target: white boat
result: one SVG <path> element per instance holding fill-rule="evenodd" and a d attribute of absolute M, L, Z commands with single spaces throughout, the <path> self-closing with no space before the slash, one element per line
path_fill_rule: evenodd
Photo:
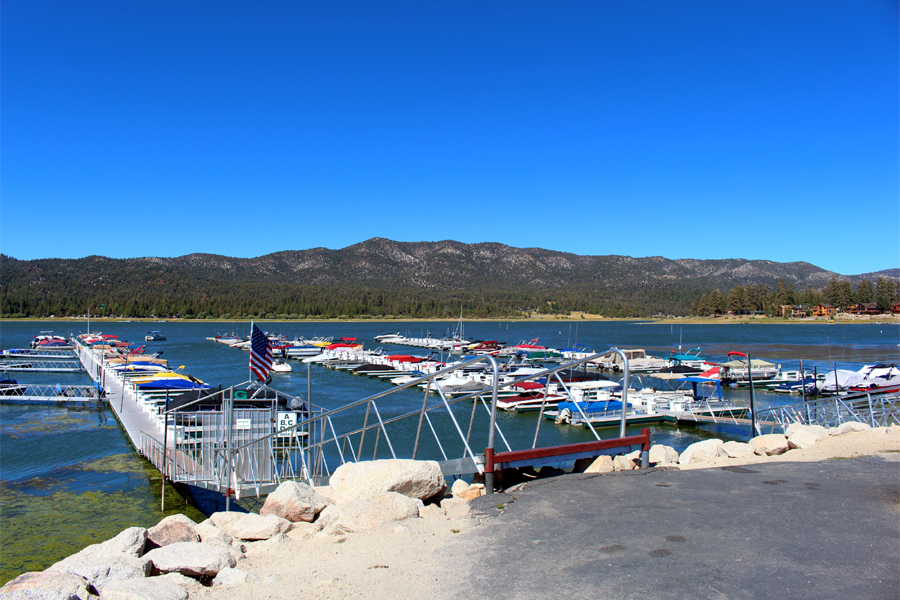
<path fill-rule="evenodd" d="M 282 351 L 287 358 L 301 358 L 319 355 L 322 351 L 321 347 L 304 344 L 297 344 L 283 348 Z"/>
<path fill-rule="evenodd" d="M 168 338 L 160 331 L 155 330 L 150 332 L 144 337 L 145 341 L 164 341 Z"/>
<path fill-rule="evenodd" d="M 648 355 L 644 349 L 620 349 L 628 361 L 629 372 L 634 373 L 646 373 L 653 372 L 666 367 L 668 365 L 668 361 L 664 359 Z M 617 353 L 611 353 L 599 359 L 598 363 L 601 368 L 618 372 L 623 370 L 623 357 Z"/>
<path fill-rule="evenodd" d="M 292 371 L 292 366 L 283 359 L 278 359 L 272 364 L 271 371 L 275 373 L 287 373 Z"/>
<path fill-rule="evenodd" d="M 900 369 L 891 364 L 879 364 L 875 365 L 867 365 L 856 371 L 838 369 L 826 373 L 824 380 L 819 383 L 819 392 L 825 394 L 832 394 L 844 392 L 849 390 L 858 391 L 873 391 L 879 389 L 891 389 L 895 386 L 900 386 Z"/>
<path fill-rule="evenodd" d="M 391 344 L 399 341 L 403 341 L 405 338 L 399 332 L 395 334 L 384 334 L 378 335 L 374 337 L 375 341 L 381 344 Z"/>
<path fill-rule="evenodd" d="M 739 384 L 749 383 L 751 375 L 754 383 L 768 383 L 779 375 L 780 367 L 765 360 L 752 358 L 748 363 L 746 355 L 740 352 L 729 352 L 728 357 L 737 357 L 732 360 L 719 364 L 719 378 L 723 384 Z"/>

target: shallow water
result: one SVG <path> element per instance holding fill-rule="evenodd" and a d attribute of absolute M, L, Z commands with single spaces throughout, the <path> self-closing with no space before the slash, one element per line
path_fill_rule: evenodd
<path fill-rule="evenodd" d="M 167 485 L 166 513 L 160 511 L 161 481 L 157 472 L 133 450 L 107 406 L 74 407 L 0 405 L 0 581 L 4 582 L 26 570 L 39 570 L 87 545 L 108 539 L 129 526 L 152 526 L 166 515 L 182 512 L 198 521 L 205 517 Z M 724 360 L 728 351 L 737 350 L 795 369 L 802 358 L 805 369 L 859 368 L 865 363 L 900 362 L 900 328 L 896 325 L 758 325 L 656 324 L 563 321 L 555 322 L 465 322 L 465 336 L 470 339 L 495 339 L 511 343 L 538 338 L 541 344 L 562 349 L 580 342 L 598 351 L 614 346 L 643 348 L 658 355 L 699 346 L 710 360 Z M 165 342 L 146 342 L 147 352 L 163 351 L 173 368 L 185 364 L 185 371 L 213 385 L 232 385 L 248 379 L 248 354 L 205 339 L 218 333 L 249 334 L 250 323 L 200 323 L 93 323 L 91 328 L 139 343 L 148 330 L 159 329 L 169 337 Z M 309 382 L 312 403 L 329 409 L 388 389 L 387 382 L 312 366 L 308 381 L 306 365 L 293 361 L 294 372 L 274 375 L 273 387 L 306 397 Z M 264 323 L 263 329 L 288 335 L 356 337 L 368 347 L 376 347 L 373 338 L 380 333 L 399 332 L 411 336 L 442 335 L 452 331 L 456 323 L 304 323 Z M 0 322 L 0 348 L 24 348 L 40 330 L 53 330 L 58 334 L 75 334 L 87 329 L 84 321 L 59 320 L 52 322 Z M 684 427 L 650 426 L 653 441 L 681 449 L 703 438 L 746 439 L 747 429 L 708 426 Z M 515 448 L 529 446 L 534 435 L 536 415 L 500 413 L 498 423 Z M 593 439 L 589 431 L 545 422 L 541 429 L 541 444 L 573 443 Z M 384 415 L 405 413 L 421 405 L 421 391 L 403 391 L 378 402 Z M 13 378 L 25 383 L 91 383 L 85 374 L 43 374 L 13 373 Z M 795 403 L 797 398 L 778 396 L 758 389 L 756 397 L 760 405 Z M 750 401 L 747 390 L 725 390 L 726 398 L 743 405 Z M 425 350 L 385 346 L 389 352 L 424 354 Z M 617 429 L 602 430 L 603 437 L 615 437 Z M 422 452 L 436 450 L 426 444 Z"/>

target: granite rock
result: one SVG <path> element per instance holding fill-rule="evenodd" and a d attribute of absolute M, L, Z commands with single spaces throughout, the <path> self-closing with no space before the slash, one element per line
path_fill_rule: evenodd
<path fill-rule="evenodd" d="M 437 462 L 400 459 L 368 461 L 359 463 L 346 463 L 338 467 L 330 479 L 330 485 L 335 501 L 340 504 L 384 492 L 395 492 L 411 498 L 425 500 L 443 493 L 447 487 Z"/>
<path fill-rule="evenodd" d="M 260 512 L 260 516 L 275 515 L 292 522 L 312 522 L 326 505 L 326 501 L 315 490 L 305 483 L 292 481 L 285 481 L 279 485 L 275 491 L 268 495 Z"/>
<path fill-rule="evenodd" d="M 197 577 L 202 576 L 214 576 L 222 569 L 235 566 L 237 561 L 234 554 L 229 549 L 216 545 L 188 542 L 177 542 L 163 547 L 152 550 L 146 554 L 146 558 L 152 561 L 156 569 L 162 573 L 177 572 L 187 576 Z"/>

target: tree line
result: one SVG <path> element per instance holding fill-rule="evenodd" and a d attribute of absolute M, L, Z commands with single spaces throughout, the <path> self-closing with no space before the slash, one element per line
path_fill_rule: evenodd
<path fill-rule="evenodd" d="M 95 257 L 71 261 L 48 259 L 18 262 L 0 254 L 0 316 L 7 318 L 98 315 L 131 318 L 240 319 L 417 318 L 454 318 L 462 308 L 466 317 L 485 318 L 519 317 L 528 314 L 567 315 L 577 311 L 613 318 L 645 318 L 661 314 L 676 316 L 755 313 L 775 315 L 778 305 L 827 303 L 844 308 L 855 302 L 876 302 L 883 311 L 899 300 L 900 284 L 890 277 L 879 277 L 876 283 L 863 280 L 855 286 L 845 279 L 834 278 L 822 289 L 805 288 L 799 291 L 781 278 L 775 286 L 756 282 L 725 289 L 722 281 L 673 278 L 651 275 L 637 281 L 626 272 L 599 272 L 562 284 L 542 286 L 474 277 L 463 283 L 421 286 L 396 284 L 383 280 L 378 283 L 300 284 L 249 271 L 238 276 L 219 266 L 178 267 L 162 262 L 139 268 L 127 261 Z"/>
<path fill-rule="evenodd" d="M 726 314 L 764 314 L 775 317 L 779 306 L 806 306 L 810 309 L 819 304 L 829 304 L 840 310 L 845 310 L 854 305 L 864 303 L 875 303 L 879 311 L 885 313 L 890 311 L 892 305 L 900 303 L 900 281 L 887 277 L 879 277 L 874 284 L 866 279 L 859 282 L 855 288 L 849 281 L 833 277 L 822 290 L 809 287 L 799 291 L 795 290 L 793 284 L 788 284 L 781 278 L 773 291 L 765 284 L 732 287 L 726 294 L 716 289 L 704 294 L 691 306 L 692 315 L 707 316 Z"/>

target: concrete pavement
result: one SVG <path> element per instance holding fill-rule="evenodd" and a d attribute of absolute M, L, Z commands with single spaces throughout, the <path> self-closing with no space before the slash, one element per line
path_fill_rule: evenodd
<path fill-rule="evenodd" d="M 434 582 L 436 598 L 482 597 L 491 599 L 598 598 L 823 599 L 900 598 L 900 455 L 888 454 L 877 457 L 831 460 L 811 463 L 787 462 L 683 471 L 652 470 L 598 475 L 571 475 L 534 481 L 515 491 L 474 500 L 473 511 L 485 523 L 461 534 L 441 550 L 441 571 Z"/>

